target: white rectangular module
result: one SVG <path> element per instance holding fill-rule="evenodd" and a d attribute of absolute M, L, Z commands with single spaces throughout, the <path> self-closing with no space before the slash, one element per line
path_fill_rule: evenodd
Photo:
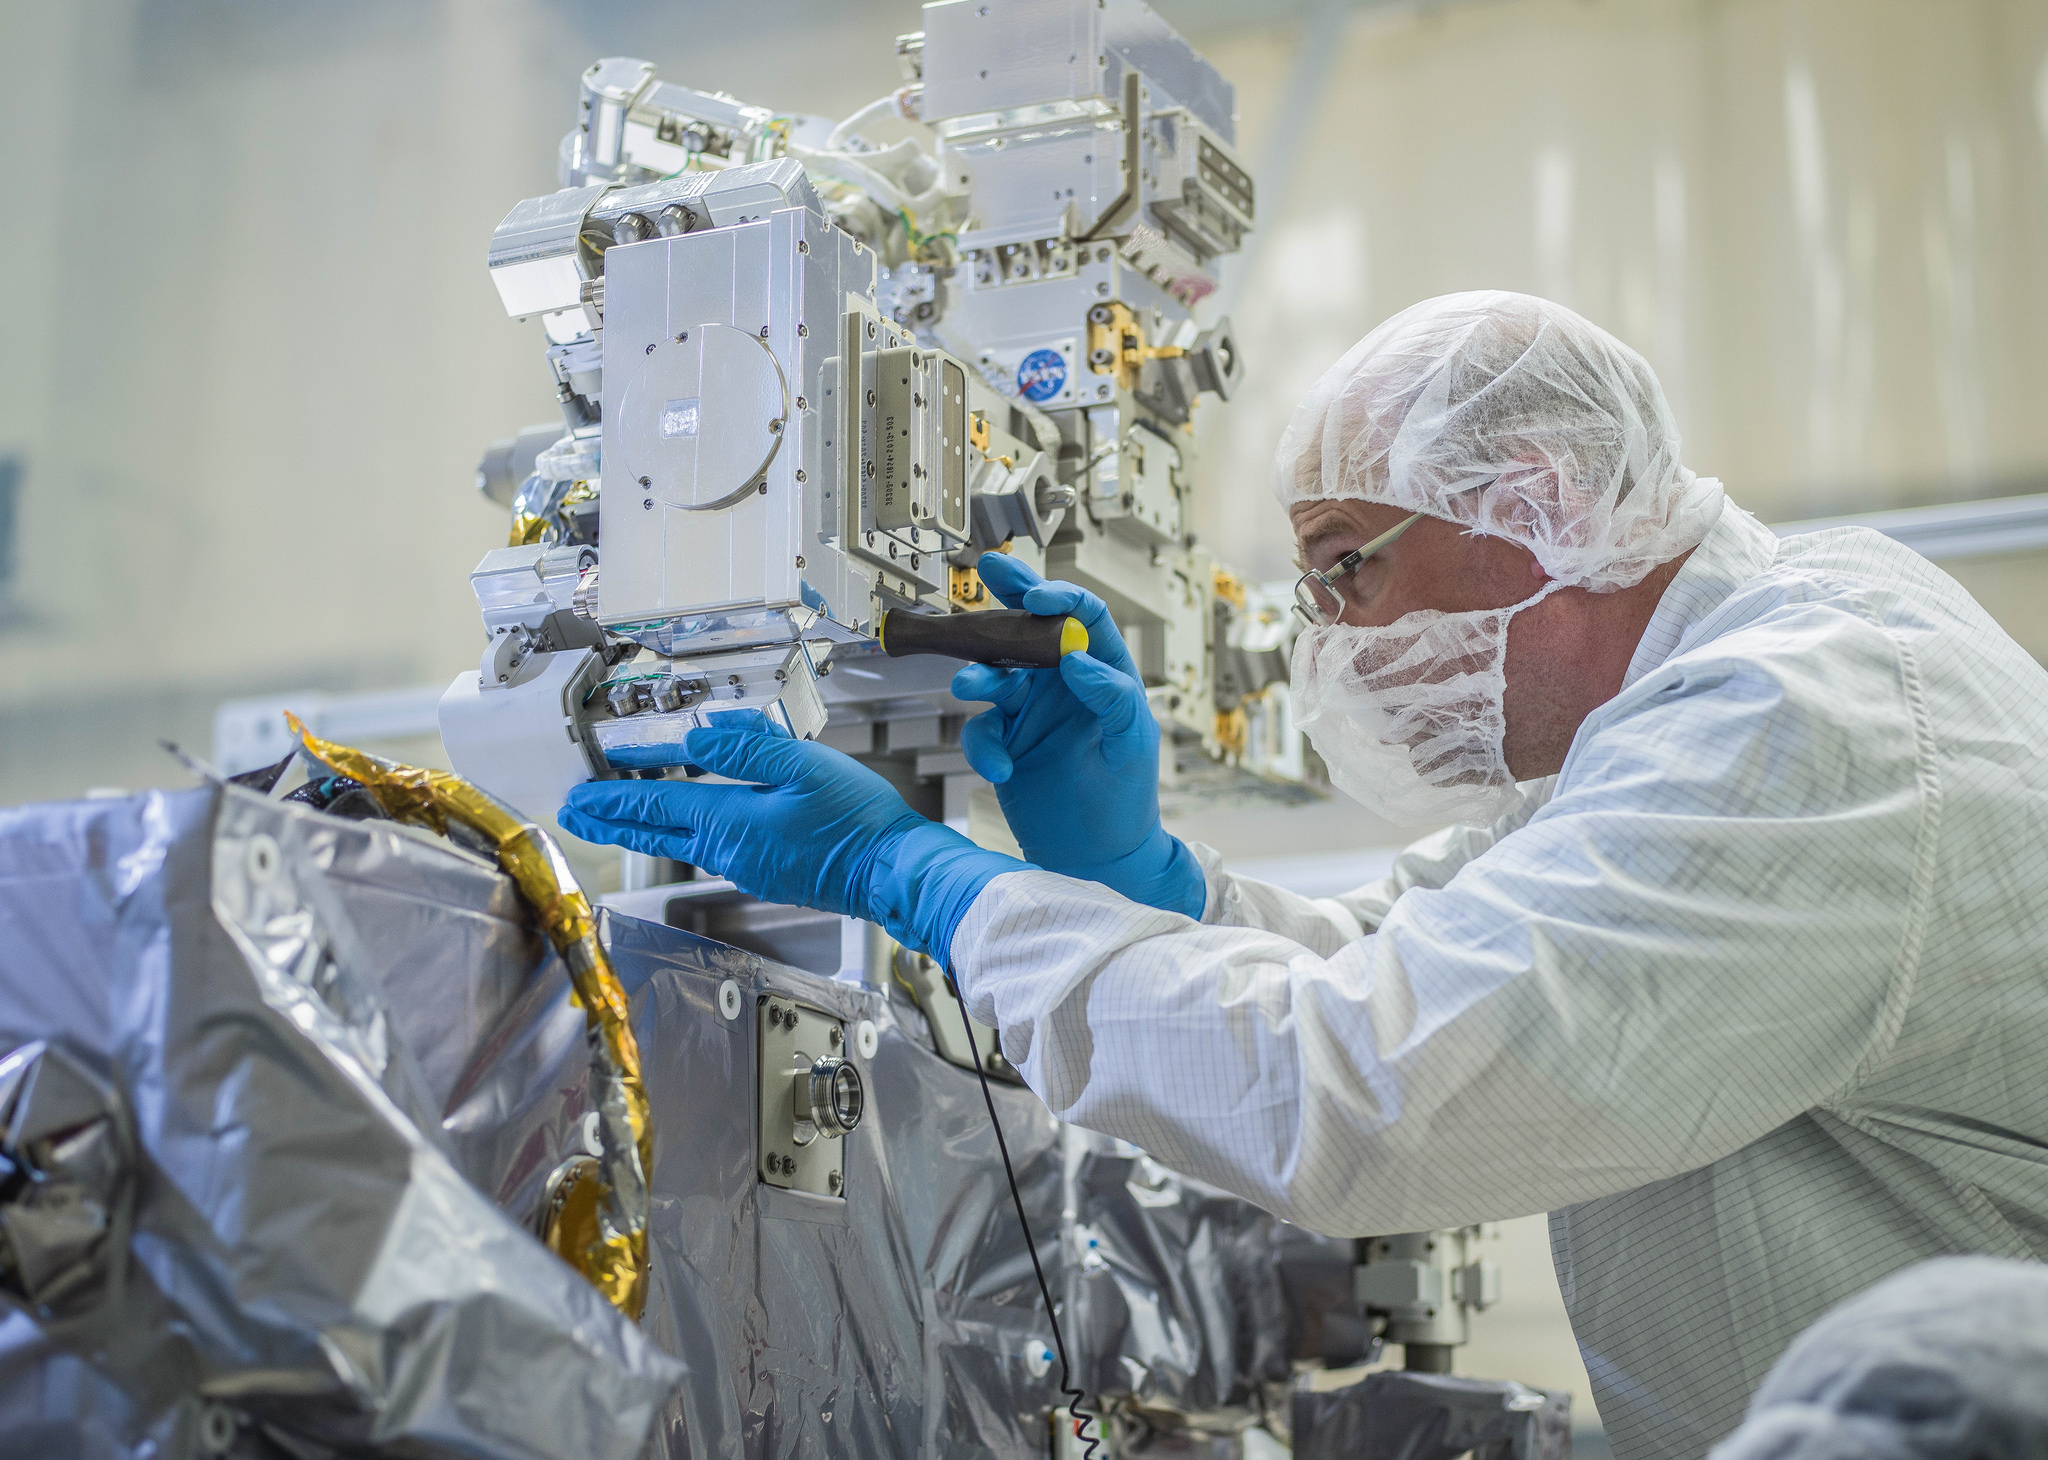
<path fill-rule="evenodd" d="M 1134 68 L 1227 142 L 1234 142 L 1235 89 L 1141 0 L 941 0 L 923 7 L 924 118 L 929 121 L 1067 102 L 1085 111 L 1092 105 L 1116 106 L 1126 66 Z"/>
<path fill-rule="evenodd" d="M 783 208 L 754 221 L 613 247 L 605 257 L 604 482 L 600 527 L 604 556 L 600 609 L 605 624 L 626 625 L 740 607 L 792 605 L 798 603 L 806 453 L 815 454 L 817 384 L 831 341 L 839 245 L 844 238 L 802 208 Z M 820 293 L 826 327 L 812 337 L 804 305 L 806 286 L 819 271 L 829 277 Z"/>

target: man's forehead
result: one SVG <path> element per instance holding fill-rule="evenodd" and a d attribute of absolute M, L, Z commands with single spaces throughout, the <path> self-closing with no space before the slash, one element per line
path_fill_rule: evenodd
<path fill-rule="evenodd" d="M 1385 503 L 1353 499 L 1320 499 L 1295 503 L 1289 509 L 1290 521 L 1297 538 L 1303 541 L 1347 531 L 1372 533 L 1379 529 L 1383 518 L 1390 522 L 1409 515 L 1405 510 Z"/>

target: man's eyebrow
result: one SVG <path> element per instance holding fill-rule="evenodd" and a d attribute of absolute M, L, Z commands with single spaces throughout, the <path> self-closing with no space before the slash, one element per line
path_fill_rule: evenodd
<path fill-rule="evenodd" d="M 1306 556 L 1312 548 L 1331 539 L 1348 536 L 1358 537 L 1362 543 L 1366 537 L 1356 525 L 1340 519 L 1327 519 L 1323 523 L 1297 539 L 1297 547 L 1293 557 L 1294 564 L 1304 572 L 1309 571 Z"/>

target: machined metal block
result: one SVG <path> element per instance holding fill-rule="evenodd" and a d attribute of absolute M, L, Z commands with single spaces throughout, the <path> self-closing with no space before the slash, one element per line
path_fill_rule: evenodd
<path fill-rule="evenodd" d="M 923 7 L 924 116 L 928 122 L 1057 102 L 1115 102 L 1126 68 L 1134 68 L 1228 142 L 1234 141 L 1235 89 L 1142 0 L 1010 0 L 998 5 L 976 0 L 938 0 Z"/>

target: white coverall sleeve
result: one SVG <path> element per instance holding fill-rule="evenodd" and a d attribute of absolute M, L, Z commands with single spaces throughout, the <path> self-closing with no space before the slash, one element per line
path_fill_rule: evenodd
<path fill-rule="evenodd" d="M 1523 784 L 1524 804 L 1490 825 L 1456 824 L 1417 840 L 1396 856 L 1387 876 L 1341 896 L 1316 899 L 1225 870 L 1219 853 L 1202 843 L 1187 844 L 1205 873 L 1208 895 L 1203 922 L 1214 925 L 1256 928 L 1277 933 L 1327 956 L 1377 928 L 1397 899 L 1410 888 L 1441 888 L 1463 865 L 1527 822 L 1548 799 L 1555 777 Z"/>
<path fill-rule="evenodd" d="M 1330 953 L 1275 931 L 1197 923 L 1040 870 L 1004 875 L 984 889 L 955 934 L 952 963 L 977 1017 L 1001 1029 L 1006 1054 L 1058 1117 L 1136 1143 L 1166 1163 L 1313 1229 L 1337 1235 L 1414 1230 L 1541 1211 L 1641 1186 L 1712 1162 L 1848 1088 L 1897 1035 L 1925 921 L 1939 796 L 1900 656 L 1885 633 L 1837 614 L 1804 636 L 1797 655 L 1688 654 L 1661 667 L 1587 720 L 1550 802 L 1438 888 L 1410 887 L 1378 929 Z"/>

